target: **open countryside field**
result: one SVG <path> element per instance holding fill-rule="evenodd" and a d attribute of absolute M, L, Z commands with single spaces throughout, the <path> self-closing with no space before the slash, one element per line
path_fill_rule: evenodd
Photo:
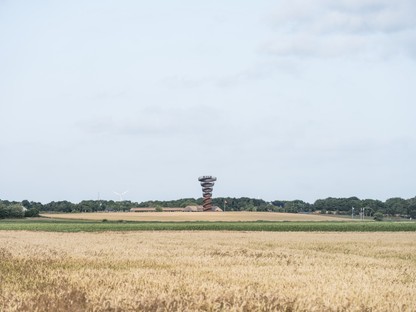
<path fill-rule="evenodd" d="M 416 311 L 416 233 L 315 233 L 225 232 L 135 232 L 77 233 L 57 233 L 14 231 L 0 231 L 0 311 L 174 311 L 200 310 L 255 311 Z"/>
<path fill-rule="evenodd" d="M 335 222 L 331 221 L 317 222 L 313 221 L 309 222 L 305 221 L 296 222 L 262 221 L 247 221 L 243 222 L 239 221 L 231 222 L 195 221 L 186 221 L 182 222 L 178 221 L 171 222 L 165 221 L 126 221 L 120 220 L 114 221 L 92 220 L 58 219 L 42 218 L 37 218 L 0 220 L 0 231 L 15 230 L 38 231 L 65 232 L 78 232 L 139 231 L 262 231 L 285 232 L 289 231 L 308 232 L 416 232 L 416 222 Z"/>
<path fill-rule="evenodd" d="M 78 213 L 56 214 L 41 214 L 45 217 L 68 219 L 97 220 L 104 220 L 102 219 L 113 220 L 140 221 L 159 221 L 163 222 L 186 221 L 226 221 L 230 222 L 235 221 L 256 221 L 260 220 L 265 221 L 352 221 L 350 219 L 331 216 L 308 214 L 280 213 L 268 212 L 247 212 L 242 212 L 111 212 L 107 213 L 103 212 L 95 213 Z"/>

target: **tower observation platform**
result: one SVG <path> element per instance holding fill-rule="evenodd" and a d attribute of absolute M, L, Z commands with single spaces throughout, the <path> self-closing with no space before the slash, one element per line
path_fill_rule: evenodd
<path fill-rule="evenodd" d="M 202 176 L 197 179 L 199 180 L 202 187 L 203 195 L 203 211 L 212 211 L 213 208 L 212 203 L 212 195 L 213 187 L 217 178 L 212 176 Z"/>

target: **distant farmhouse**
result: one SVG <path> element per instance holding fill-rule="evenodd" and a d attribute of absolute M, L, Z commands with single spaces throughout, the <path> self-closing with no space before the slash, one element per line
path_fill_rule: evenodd
<path fill-rule="evenodd" d="M 201 205 L 199 206 L 186 206 L 183 211 L 188 212 L 199 212 L 208 211 L 203 209 L 205 208 Z M 209 211 L 217 211 L 215 212 L 223 211 L 222 209 L 217 206 L 212 206 L 212 210 Z"/>
<path fill-rule="evenodd" d="M 199 206 L 186 206 L 184 209 L 184 211 L 189 212 L 202 212 L 203 210 L 203 206 L 201 205 Z"/>
<path fill-rule="evenodd" d="M 132 208 L 131 207 L 130 212 L 156 212 L 157 210 L 157 208 L 155 207 L 148 207 L 144 208 Z M 173 212 L 184 211 L 184 208 L 166 207 L 162 207 L 164 208 L 161 208 L 163 212 Z"/>

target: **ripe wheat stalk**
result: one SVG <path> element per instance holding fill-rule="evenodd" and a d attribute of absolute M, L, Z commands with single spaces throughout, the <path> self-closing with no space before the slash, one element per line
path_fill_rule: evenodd
<path fill-rule="evenodd" d="M 1 231 L 0 236 L 0 311 L 416 311 L 416 233 L 342 233 L 192 232 L 55 233 L 12 231 Z"/>

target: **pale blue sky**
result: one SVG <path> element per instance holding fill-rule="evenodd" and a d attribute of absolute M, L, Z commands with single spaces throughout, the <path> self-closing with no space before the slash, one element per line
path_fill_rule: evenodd
<path fill-rule="evenodd" d="M 416 172 L 416 3 L 412 0 L 184 1 L 0 1 L 0 199 L 40 201 L 96 199 L 99 192 L 103 199 L 118 199 L 114 192 L 129 191 L 124 198 L 136 201 L 202 196 L 197 176 L 211 174 L 218 177 L 213 196 L 246 196 L 266 199 L 301 199 L 311 202 L 319 198 L 352 196 L 381 199 L 398 196 L 407 198 L 415 196 L 414 179 Z"/>

